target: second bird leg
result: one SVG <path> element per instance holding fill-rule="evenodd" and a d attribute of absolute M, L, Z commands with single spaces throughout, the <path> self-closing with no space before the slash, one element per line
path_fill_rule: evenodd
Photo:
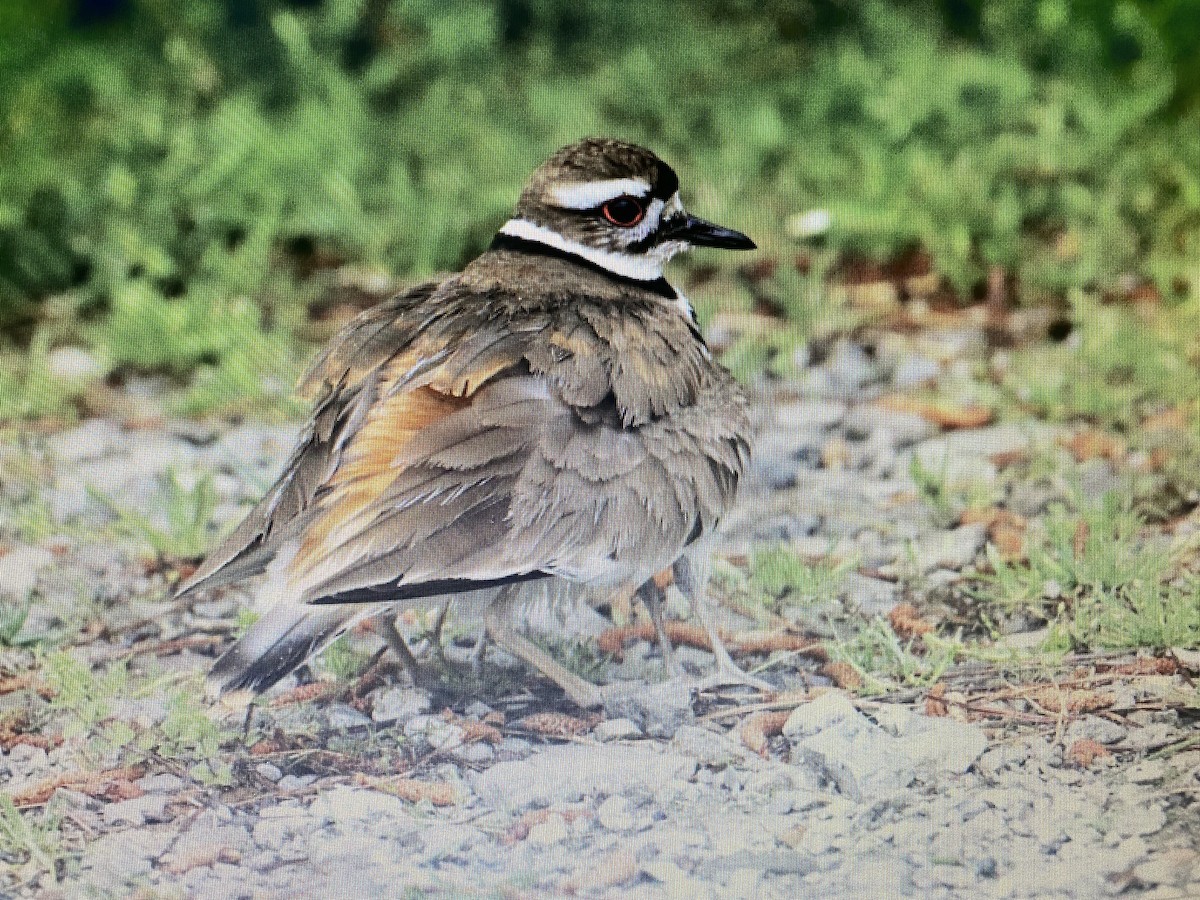
<path fill-rule="evenodd" d="M 677 677 L 684 674 L 673 649 L 672 643 L 666 630 L 663 616 L 664 592 L 653 578 L 641 585 L 637 590 L 637 594 L 646 608 L 654 627 L 662 655 L 664 667 L 669 677 Z"/>
<path fill-rule="evenodd" d="M 743 684 L 765 691 L 775 691 L 775 686 L 751 675 L 738 666 L 732 658 L 719 634 L 708 598 L 686 556 L 676 561 L 673 567 L 674 581 L 700 620 L 708 635 L 717 665 L 716 673 L 703 681 L 700 687 L 713 687 L 723 684 Z"/>
<path fill-rule="evenodd" d="M 415 686 L 431 690 L 435 689 L 439 686 L 436 678 L 424 670 L 395 625 L 396 613 L 394 609 L 389 609 L 375 617 L 375 628 L 399 660 Z"/>
<path fill-rule="evenodd" d="M 603 705 L 603 695 L 599 687 L 586 681 L 568 670 L 560 664 L 547 652 L 517 632 L 511 624 L 513 614 L 512 605 L 517 596 L 517 591 L 510 586 L 503 589 L 486 609 L 484 616 L 487 635 L 502 649 L 522 660 L 556 683 L 576 705 L 585 708 L 595 708 Z"/>

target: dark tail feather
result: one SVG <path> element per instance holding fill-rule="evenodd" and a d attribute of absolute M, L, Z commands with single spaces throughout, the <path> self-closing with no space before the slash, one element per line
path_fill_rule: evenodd
<path fill-rule="evenodd" d="M 375 610 L 358 605 L 316 607 L 292 605 L 280 605 L 271 609 L 215 662 L 207 678 L 209 696 L 214 698 L 237 691 L 263 692 L 275 684 L 332 641 L 362 615 Z"/>

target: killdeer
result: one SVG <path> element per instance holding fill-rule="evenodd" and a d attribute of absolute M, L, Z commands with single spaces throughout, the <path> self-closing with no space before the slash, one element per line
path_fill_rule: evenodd
<path fill-rule="evenodd" d="M 663 277 L 665 263 L 690 246 L 753 250 L 749 237 L 686 213 L 673 169 L 647 149 L 623 141 L 591 138 L 560 149 L 536 170 L 489 249 L 456 274 L 415 287 L 362 314 L 334 339 L 301 383 L 314 411 L 281 477 L 236 530 L 180 588 L 179 595 L 258 577 L 257 606 L 265 614 L 212 666 L 210 692 L 261 692 L 274 684 L 358 620 L 374 613 L 469 594 L 486 599 L 488 632 L 498 643 L 553 678 L 581 706 L 600 703 L 598 689 L 569 672 L 509 626 L 506 612 L 527 582 L 548 578 L 613 589 L 638 585 L 658 624 L 654 576 L 667 568 L 715 637 L 687 551 L 714 526 L 731 503 L 749 456 L 748 398 L 706 347 L 689 302 Z M 719 659 L 727 669 L 734 665 L 716 640 Z"/>

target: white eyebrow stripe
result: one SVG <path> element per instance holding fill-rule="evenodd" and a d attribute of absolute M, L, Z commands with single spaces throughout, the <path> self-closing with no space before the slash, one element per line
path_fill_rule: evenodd
<path fill-rule="evenodd" d="M 565 238 L 557 232 L 528 220 L 518 218 L 509 220 L 499 231 L 503 234 L 536 242 L 577 256 L 618 275 L 636 280 L 655 281 L 662 277 L 664 259 L 653 254 L 629 254 L 592 247 Z"/>
<path fill-rule="evenodd" d="M 622 178 L 578 183 L 561 186 L 551 191 L 558 205 L 571 209 L 591 209 L 617 197 L 630 195 L 642 198 L 649 194 L 651 187 L 647 181 L 637 178 Z"/>

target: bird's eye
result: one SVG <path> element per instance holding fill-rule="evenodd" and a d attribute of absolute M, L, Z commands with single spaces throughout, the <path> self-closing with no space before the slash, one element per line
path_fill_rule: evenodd
<path fill-rule="evenodd" d="M 634 226 L 640 222 L 644 216 L 645 211 L 640 201 L 630 196 L 622 196 L 606 202 L 601 208 L 602 215 L 609 223 L 625 228 Z"/>

